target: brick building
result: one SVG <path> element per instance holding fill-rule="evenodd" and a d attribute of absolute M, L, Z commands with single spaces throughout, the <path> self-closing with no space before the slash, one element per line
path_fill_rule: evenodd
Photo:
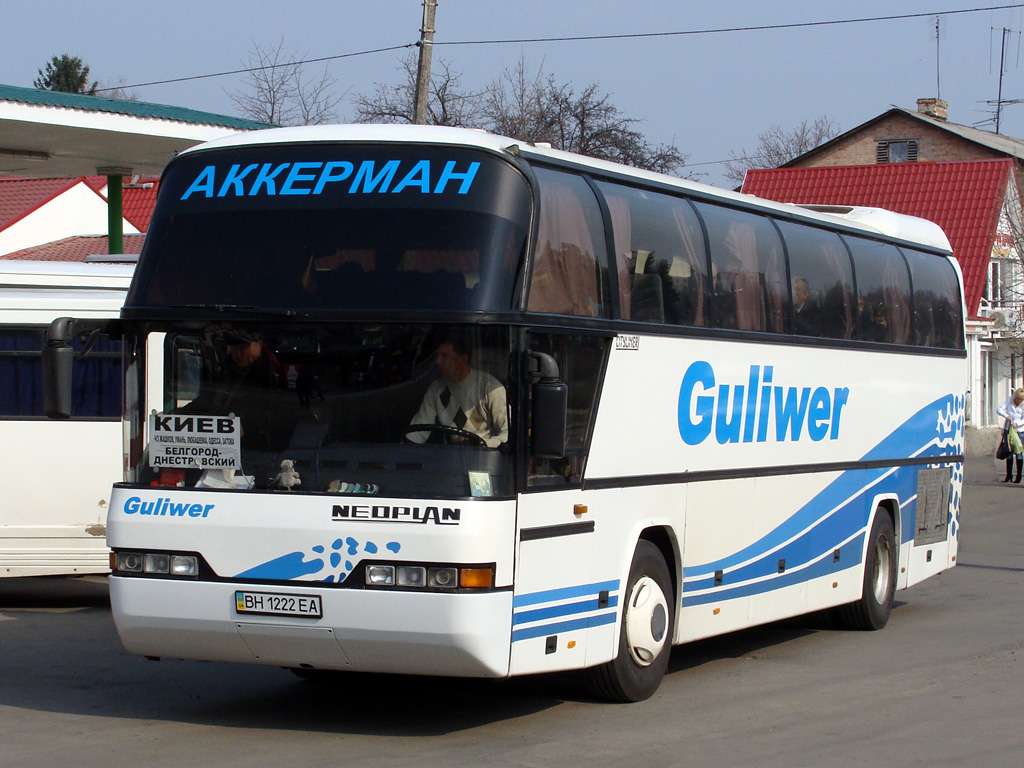
<path fill-rule="evenodd" d="M 777 201 L 805 204 L 873 206 L 934 220 L 946 231 L 964 275 L 970 362 L 968 420 L 975 427 L 995 423 L 995 408 L 1024 378 L 1024 318 L 1020 309 L 1024 295 L 1021 264 L 1024 253 L 1024 229 L 1021 205 L 1024 141 L 946 121 L 946 103 L 936 99 L 920 99 L 917 112 L 895 107 L 776 169 L 749 171 L 742 191 Z"/>

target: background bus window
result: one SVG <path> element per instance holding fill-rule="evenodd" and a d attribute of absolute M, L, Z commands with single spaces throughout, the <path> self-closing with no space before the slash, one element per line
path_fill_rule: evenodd
<path fill-rule="evenodd" d="M 962 315 L 958 282 L 953 266 L 944 258 L 906 248 L 902 248 L 910 267 L 914 291 L 914 323 L 916 343 L 921 346 L 957 349 L 964 349 L 964 339 L 961 331 Z"/>
<path fill-rule="evenodd" d="M 533 312 L 609 318 L 611 301 L 608 268 L 608 258 L 601 215 L 595 195 L 585 180 L 576 175 L 535 167 L 539 187 L 540 207 L 538 233 L 527 310 Z"/>
<path fill-rule="evenodd" d="M 785 330 L 785 299 L 789 292 L 785 283 L 785 265 L 782 245 L 777 231 L 767 217 L 701 203 L 694 203 L 707 228 L 711 255 L 714 326 L 722 328 L 780 333 Z"/>
<path fill-rule="evenodd" d="M 684 199 L 599 181 L 598 186 L 604 196 L 610 212 L 617 260 L 624 260 L 627 266 L 626 282 L 620 286 L 622 319 L 687 326 L 704 326 L 706 317 L 707 261 L 703 233 L 698 219 L 689 203 Z"/>
<path fill-rule="evenodd" d="M 845 237 L 853 257 L 858 297 L 858 336 L 861 340 L 900 344 L 911 344 L 910 286 L 909 276 L 903 256 L 895 246 L 853 237 Z"/>
<path fill-rule="evenodd" d="M 791 330 L 794 334 L 839 339 L 848 339 L 854 336 L 856 325 L 856 308 L 852 269 L 849 254 L 839 236 L 832 232 L 789 222 L 778 221 L 788 252 L 790 267 L 793 313 Z"/>
<path fill-rule="evenodd" d="M 0 330 L 0 380 L 4 385 L 0 390 L 0 417 L 44 419 L 41 371 L 41 351 L 45 343 L 45 327 L 8 327 Z M 111 341 L 107 336 L 99 335 L 85 358 L 77 359 L 83 348 L 82 339 L 73 339 L 76 358 L 73 369 L 72 390 L 72 419 L 119 419 L 121 414 L 121 361 L 120 342 Z"/>
<path fill-rule="evenodd" d="M 551 355 L 558 364 L 561 376 L 568 388 L 568 407 L 566 425 L 566 456 L 560 459 L 531 458 L 529 462 L 527 483 L 529 487 L 574 484 L 581 482 L 588 448 L 598 385 L 601 380 L 609 339 L 589 336 L 533 333 L 529 339 L 529 350 Z M 532 410 L 529 406 L 525 409 L 526 419 L 530 418 Z"/>

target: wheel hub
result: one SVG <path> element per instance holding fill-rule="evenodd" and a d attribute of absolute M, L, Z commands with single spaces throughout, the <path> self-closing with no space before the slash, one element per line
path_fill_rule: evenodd
<path fill-rule="evenodd" d="M 669 608 L 665 594 L 654 579 L 644 576 L 635 583 L 629 597 L 624 618 L 627 644 L 631 657 L 636 664 L 642 667 L 648 666 L 657 658 L 667 641 Z"/>

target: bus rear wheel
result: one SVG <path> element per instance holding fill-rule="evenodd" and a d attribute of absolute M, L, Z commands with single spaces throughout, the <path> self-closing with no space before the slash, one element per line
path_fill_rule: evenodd
<path fill-rule="evenodd" d="M 859 630 L 880 630 L 887 624 L 893 608 L 896 583 L 897 565 L 896 539 L 892 520 L 884 510 L 877 510 L 870 533 L 863 579 L 863 593 L 859 600 L 837 608 L 837 616 L 844 627 Z"/>
<path fill-rule="evenodd" d="M 670 656 L 674 611 L 674 601 L 670 575 L 665 560 L 657 546 L 643 539 L 638 544 L 631 566 L 626 588 L 617 654 L 614 660 L 588 670 L 590 686 L 596 695 L 613 701 L 632 702 L 647 699 L 657 690 L 666 671 Z"/>

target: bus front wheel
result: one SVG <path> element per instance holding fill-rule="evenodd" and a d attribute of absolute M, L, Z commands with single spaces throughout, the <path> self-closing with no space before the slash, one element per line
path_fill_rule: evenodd
<path fill-rule="evenodd" d="M 897 572 L 897 554 L 895 533 L 891 517 L 883 510 L 877 510 L 870 532 L 863 578 L 863 593 L 861 599 L 838 608 L 838 616 L 842 624 L 848 628 L 860 630 L 880 630 L 887 624 L 893 607 Z"/>
<path fill-rule="evenodd" d="M 589 681 L 595 694 L 609 700 L 631 702 L 647 699 L 657 690 L 665 673 L 670 658 L 674 610 L 674 601 L 670 575 L 665 560 L 657 546 L 647 540 L 640 540 L 634 555 L 624 596 L 624 602 L 617 654 L 613 660 L 589 670 Z"/>

